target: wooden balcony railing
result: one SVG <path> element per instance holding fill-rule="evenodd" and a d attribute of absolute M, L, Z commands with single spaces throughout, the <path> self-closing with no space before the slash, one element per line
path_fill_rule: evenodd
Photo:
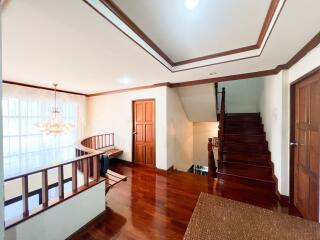
<path fill-rule="evenodd" d="M 11 219 L 5 221 L 5 228 L 7 229 L 18 224 L 60 203 L 105 180 L 104 178 L 100 177 L 100 164 L 99 160 L 100 156 L 105 151 L 99 150 L 109 146 L 113 146 L 114 142 L 114 134 L 110 133 L 87 138 L 79 142 L 76 146 L 76 157 L 71 160 L 67 160 L 43 167 L 24 172 L 17 175 L 7 177 L 4 181 L 8 183 L 15 181 L 21 182 L 21 195 L 22 203 L 22 211 L 20 215 Z M 29 178 L 35 175 L 40 176 L 41 182 L 41 189 L 35 190 L 40 192 L 41 205 L 37 208 L 29 210 L 29 202 L 28 200 L 30 195 L 29 188 Z M 49 194 L 48 171 L 53 169 L 57 169 L 57 177 L 58 197 L 49 200 Z M 65 194 L 64 184 L 66 180 L 64 175 L 66 166 L 71 166 L 71 171 L 72 191 L 67 194 Z M 82 168 L 79 175 L 79 168 Z M 79 179 L 80 176 L 84 179 Z"/>

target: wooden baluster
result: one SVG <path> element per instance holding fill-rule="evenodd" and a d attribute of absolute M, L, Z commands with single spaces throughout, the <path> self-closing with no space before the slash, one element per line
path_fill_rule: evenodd
<path fill-rule="evenodd" d="M 59 166 L 58 167 L 58 185 L 59 195 L 59 199 L 64 199 L 64 178 L 63 165 Z"/>
<path fill-rule="evenodd" d="M 77 186 L 77 162 L 73 162 L 72 165 L 72 190 L 73 192 L 77 192 L 78 187 Z"/>
<path fill-rule="evenodd" d="M 49 192 L 48 185 L 48 170 L 43 170 L 42 173 L 42 203 L 43 207 L 47 207 L 48 205 L 48 200 L 49 202 L 48 195 L 48 190 Z"/>
<path fill-rule="evenodd" d="M 114 133 L 112 133 L 112 146 L 114 146 Z"/>
<path fill-rule="evenodd" d="M 28 177 L 27 175 L 22 177 L 22 198 L 23 212 L 23 216 L 28 216 L 29 214 L 28 197 Z"/>
<path fill-rule="evenodd" d="M 214 177 L 218 176 L 216 174 L 216 166 L 214 156 L 213 149 L 212 138 L 208 138 L 208 177 Z"/>
<path fill-rule="evenodd" d="M 99 181 L 100 173 L 100 167 L 99 160 L 99 156 L 95 156 L 94 158 L 93 156 L 93 178 L 95 181 Z"/>
<path fill-rule="evenodd" d="M 93 173 L 91 172 L 92 170 L 92 166 L 90 165 L 94 163 L 91 161 L 92 159 L 90 156 L 88 159 L 88 176 L 91 177 L 93 176 Z"/>
<path fill-rule="evenodd" d="M 88 186 L 89 182 L 88 169 L 88 160 L 87 158 L 82 160 L 83 168 L 84 184 L 86 186 Z"/>

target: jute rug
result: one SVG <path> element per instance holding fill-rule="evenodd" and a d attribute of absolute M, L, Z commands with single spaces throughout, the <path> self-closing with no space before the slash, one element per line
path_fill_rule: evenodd
<path fill-rule="evenodd" d="M 184 240 L 222 240 L 249 239 L 260 240 L 287 239 L 293 240 L 297 239 L 302 240 L 316 240 L 320 239 L 320 224 L 289 215 L 279 213 L 269 210 L 247 204 L 211 195 L 205 193 L 201 193 L 185 234 Z"/>

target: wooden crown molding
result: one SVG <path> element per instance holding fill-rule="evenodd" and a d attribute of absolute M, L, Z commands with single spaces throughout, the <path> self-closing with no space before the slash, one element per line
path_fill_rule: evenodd
<path fill-rule="evenodd" d="M 220 77 L 189 81 L 182 82 L 176 83 L 172 83 L 168 82 L 150 85 L 139 87 L 129 88 L 118 90 L 103 92 L 104 93 L 90 94 L 88 95 L 89 97 L 109 94 L 125 92 L 138 90 L 143 89 L 156 87 L 165 86 L 172 88 L 179 87 L 190 86 L 204 84 L 220 82 L 225 81 L 238 80 L 250 78 L 262 77 L 267 76 L 274 75 L 278 74 L 281 70 L 285 70 L 290 68 L 296 63 L 300 60 L 313 49 L 320 44 L 320 32 L 314 36 L 306 45 L 285 64 L 279 65 L 273 69 L 266 70 L 241 74 L 232 75 Z"/>
<path fill-rule="evenodd" d="M 40 89 L 45 90 L 53 91 L 55 90 L 54 88 L 44 87 L 36 85 L 22 83 L 11 81 L 4 80 L 1 82 L 8 84 L 17 85 L 25 87 Z M 61 92 L 69 94 L 79 95 L 83 96 L 87 96 L 87 94 L 77 92 L 69 91 L 58 89 L 56 89 L 57 92 Z"/>
<path fill-rule="evenodd" d="M 90 97 L 104 95 L 120 93 L 139 90 L 147 89 L 165 86 L 172 88 L 177 87 L 190 86 L 204 84 L 219 82 L 223 81 L 238 80 L 250 78 L 260 77 L 273 75 L 278 74 L 281 70 L 285 70 L 290 68 L 312 50 L 320 44 L 320 31 L 296 54 L 285 64 L 279 65 L 273 69 L 262 71 L 239 74 L 220 77 L 189 81 L 174 83 L 167 82 L 149 85 L 137 87 L 128 88 L 116 90 L 102 92 L 98 93 L 88 94 L 74 92 L 62 90 L 58 90 L 56 91 L 72 94 L 80 95 Z M 4 80 L 3 83 L 12 84 L 29 87 L 53 91 L 55 89 L 50 88 L 21 83 L 9 81 Z"/>
<path fill-rule="evenodd" d="M 168 82 L 163 82 L 165 83 L 161 83 L 149 85 L 137 87 L 128 88 L 116 90 L 102 92 L 91 94 L 86 95 L 89 97 L 104 95 L 108 95 L 111 94 L 127 92 L 132 91 L 147 89 L 161 87 L 165 86 L 170 87 L 172 86 L 172 84 Z"/>
<path fill-rule="evenodd" d="M 230 55 L 249 51 L 258 49 L 262 46 L 263 40 L 264 40 L 269 29 L 279 4 L 280 0 L 271 0 L 268 11 L 266 15 L 265 19 L 256 44 L 243 47 L 226 51 L 221 52 L 199 57 L 176 62 L 173 62 L 149 37 L 128 17 L 113 0 L 98 0 L 112 12 L 136 34 L 145 42 L 158 54 L 172 67 L 178 66 L 216 58 Z M 97 10 L 86 0 L 83 0 L 92 8 L 93 8 L 96 12 L 107 20 L 146 51 L 143 47 L 129 36 L 123 31 L 114 24 Z M 151 55 L 163 65 L 170 71 L 174 72 L 166 66 L 159 60 L 147 51 Z M 276 21 L 272 24 L 275 25 Z M 243 60 L 243 58 L 237 60 Z M 285 4 L 285 0 L 283 6 Z M 189 70 L 190 69 L 184 69 Z"/>

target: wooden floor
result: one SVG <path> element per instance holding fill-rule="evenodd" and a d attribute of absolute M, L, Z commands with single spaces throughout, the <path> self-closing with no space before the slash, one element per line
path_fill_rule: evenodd
<path fill-rule="evenodd" d="M 107 196 L 107 205 L 106 212 L 100 216 L 71 238 L 74 239 L 92 240 L 113 239 L 137 239 L 141 240 L 146 239 L 182 239 L 195 206 L 200 192 L 206 192 L 259 206 L 280 212 L 298 215 L 294 208 L 283 206 L 272 196 L 260 189 L 256 190 L 252 187 L 246 185 L 225 180 L 215 180 L 212 184 L 208 184 L 207 177 L 199 176 L 181 172 L 165 173 L 148 168 L 141 167 L 128 164 L 116 163 L 110 169 L 124 175 L 128 176 L 128 180 L 119 184 L 110 190 Z"/>

